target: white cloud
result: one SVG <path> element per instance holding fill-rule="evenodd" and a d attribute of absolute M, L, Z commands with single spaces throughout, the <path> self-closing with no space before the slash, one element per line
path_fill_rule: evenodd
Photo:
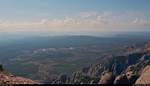
<path fill-rule="evenodd" d="M 136 30 L 140 28 L 145 28 L 145 26 L 148 27 L 150 26 L 150 20 L 149 16 L 144 16 L 144 13 L 136 12 L 126 12 L 122 13 L 106 12 L 83 12 L 76 16 L 71 16 L 65 17 L 62 19 L 40 19 L 37 21 L 33 20 L 21 21 L 8 21 L 10 20 L 4 21 L 0 21 L 0 31 L 98 31 L 121 30 Z"/>

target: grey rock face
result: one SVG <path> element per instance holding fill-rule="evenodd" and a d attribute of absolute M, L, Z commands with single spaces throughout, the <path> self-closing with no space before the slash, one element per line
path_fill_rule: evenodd
<path fill-rule="evenodd" d="M 99 84 L 113 84 L 114 78 L 113 73 L 111 72 L 104 72 L 101 77 Z"/>
<path fill-rule="evenodd" d="M 114 84 L 130 84 L 130 83 L 126 75 L 124 74 L 117 76 L 115 80 L 114 79 Z"/>

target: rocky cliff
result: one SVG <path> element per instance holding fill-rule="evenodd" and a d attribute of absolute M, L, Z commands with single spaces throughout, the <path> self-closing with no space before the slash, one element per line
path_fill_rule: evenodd
<path fill-rule="evenodd" d="M 149 47 L 147 43 L 144 47 L 136 48 L 133 50 L 123 55 L 119 56 L 107 56 L 101 59 L 99 59 L 99 62 L 95 64 L 85 67 L 81 70 L 77 72 L 74 72 L 70 77 L 66 75 L 63 75 L 63 78 L 58 78 L 58 79 L 53 81 L 53 83 L 58 84 L 69 84 L 67 83 L 76 84 L 128 84 L 132 85 L 137 84 L 149 84 L 150 79 L 149 81 L 150 75 L 149 77 L 150 70 L 149 72 L 150 58 L 150 45 Z M 62 77 L 61 75 L 60 77 Z"/>
<path fill-rule="evenodd" d="M 150 85 L 150 64 L 149 66 L 145 67 L 141 74 L 141 75 L 137 80 L 135 84 L 146 84 Z"/>

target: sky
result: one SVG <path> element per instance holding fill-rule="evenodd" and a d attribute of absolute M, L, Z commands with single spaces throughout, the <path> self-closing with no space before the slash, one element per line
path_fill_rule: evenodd
<path fill-rule="evenodd" d="M 102 32 L 100 33 L 109 32 L 116 32 L 137 31 L 149 31 L 150 29 L 150 10 L 149 12 L 150 4 L 150 0 L 0 0 L 0 33 L 40 33 L 81 33 L 88 32 L 86 33 Z"/>

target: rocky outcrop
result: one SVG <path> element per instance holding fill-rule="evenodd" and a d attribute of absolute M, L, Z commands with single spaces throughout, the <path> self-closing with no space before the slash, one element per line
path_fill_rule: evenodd
<path fill-rule="evenodd" d="M 61 75 L 57 78 L 59 79 L 54 80 L 53 82 L 52 80 L 52 84 L 69 84 L 70 81 L 70 77 L 68 75 L 64 74 L 62 75 Z"/>
<path fill-rule="evenodd" d="M 0 86 L 6 86 L 10 85 L 10 86 L 18 84 L 40 84 L 37 82 L 33 81 L 33 80 L 21 77 L 15 76 L 7 72 L 3 69 L 2 65 L 0 65 Z"/>
<path fill-rule="evenodd" d="M 58 79 L 57 81 L 59 81 L 59 84 L 69 83 L 74 84 L 128 84 L 132 85 L 136 83 L 135 82 L 138 83 L 140 82 L 141 84 L 148 83 L 148 81 L 141 81 L 141 78 L 143 79 L 143 76 L 146 76 L 147 72 L 144 72 L 145 75 L 141 76 L 142 77 L 136 82 L 136 81 L 141 74 L 141 70 L 143 70 L 143 68 L 150 64 L 150 57 L 149 53 L 136 53 L 125 56 L 121 56 L 113 57 L 110 59 L 110 56 L 106 62 L 107 57 L 103 60 L 102 58 L 101 62 L 95 65 L 90 66 L 90 69 L 89 67 L 85 68 L 78 72 L 76 72 L 69 78 L 69 82 L 67 76 L 64 76 Z M 147 78 L 149 77 L 144 77 Z M 148 72 L 150 72 L 149 70 Z"/>
<path fill-rule="evenodd" d="M 146 84 L 150 85 L 150 65 L 148 66 L 146 66 L 142 72 L 141 75 L 137 80 L 135 84 Z"/>
<path fill-rule="evenodd" d="M 99 84 L 113 84 L 114 78 L 115 78 L 112 72 L 106 72 L 102 73 L 102 74 Z"/>
<path fill-rule="evenodd" d="M 114 79 L 114 84 L 130 84 L 128 79 L 126 75 L 124 74 L 117 76 L 115 80 Z"/>
<path fill-rule="evenodd" d="M 137 79 L 137 78 L 140 76 L 132 71 L 129 72 L 126 72 L 126 76 L 129 82 L 129 84 L 134 84 Z"/>
<path fill-rule="evenodd" d="M 14 76 L 10 74 L 6 74 L 1 72 L 0 75 L 0 84 L 3 85 L 8 85 L 21 84 L 40 84 L 32 80 L 25 78 Z"/>
<path fill-rule="evenodd" d="M 145 66 L 150 65 L 150 52 L 149 50 L 150 48 L 147 46 L 143 48 L 137 48 L 139 49 L 134 48 L 134 53 L 130 52 L 129 54 L 126 54 L 118 56 L 113 56 L 109 55 L 98 60 L 97 64 L 95 64 L 85 67 L 78 72 L 75 72 L 70 78 L 70 82 L 68 83 L 75 84 L 125 84 L 134 85 L 136 81 L 136 84 L 150 84 L 150 75 L 149 77 L 150 70 L 147 69 L 150 69 L 150 68 Z M 145 72 L 142 72 L 143 68 L 145 68 L 144 71 Z"/>

